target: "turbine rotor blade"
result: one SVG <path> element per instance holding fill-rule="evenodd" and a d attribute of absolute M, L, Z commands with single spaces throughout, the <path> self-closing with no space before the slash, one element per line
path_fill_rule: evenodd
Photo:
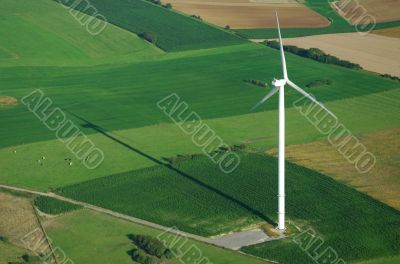
<path fill-rule="evenodd" d="M 288 78 L 286 63 L 285 54 L 284 55 L 283 45 L 280 28 L 279 20 L 277 11 L 275 11 L 276 15 L 276 19 L 278 30 L 279 39 L 280 47 L 281 62 L 282 66 L 283 76 L 286 81 Z"/>
<path fill-rule="evenodd" d="M 262 104 L 272 96 L 279 91 L 279 88 L 277 87 L 273 87 L 269 93 L 258 102 L 257 103 L 256 105 L 251 108 L 251 112 L 252 111 Z"/>
<path fill-rule="evenodd" d="M 334 114 L 329 110 L 321 103 L 319 102 L 313 97 L 298 86 L 291 81 L 289 80 L 287 80 L 287 84 L 295 90 L 304 96 L 309 99 L 313 102 L 318 105 L 326 111 L 331 115 L 337 118 L 335 114 Z"/>

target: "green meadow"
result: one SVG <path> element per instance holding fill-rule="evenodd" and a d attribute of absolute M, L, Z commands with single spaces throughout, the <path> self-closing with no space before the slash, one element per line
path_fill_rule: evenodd
<path fill-rule="evenodd" d="M 148 32 L 153 33 L 156 39 L 156 45 L 162 49 L 168 51 L 186 50 L 206 48 L 230 45 L 244 43 L 244 40 L 228 32 L 214 26 L 206 24 L 196 19 L 173 11 L 151 3 L 144 0 L 115 0 L 111 1 L 103 0 L 93 0 L 89 2 L 97 9 L 89 8 L 86 2 L 82 2 L 77 5 L 73 2 L 62 0 L 60 2 L 68 6 L 74 5 L 75 9 L 90 15 L 101 14 L 106 18 L 108 22 L 137 34 Z"/>
<path fill-rule="evenodd" d="M 0 240 L 0 263 L 6 263 L 4 264 L 13 263 L 24 263 L 21 257 L 26 254 L 28 254 L 32 255 L 33 253 L 31 252 L 13 245 L 7 242 Z"/>
<path fill-rule="evenodd" d="M 305 0 L 305 5 L 316 12 L 325 17 L 331 22 L 329 26 L 317 28 L 286 28 L 282 29 L 283 36 L 288 38 L 314 35 L 338 33 L 361 32 L 369 31 L 373 29 L 380 29 L 394 27 L 400 25 L 400 21 L 377 23 L 376 25 L 356 26 L 350 24 L 329 5 L 335 0 Z M 253 39 L 276 38 L 277 36 L 276 28 L 260 28 L 258 29 L 234 29 L 238 34 L 246 38 Z M 365 21 L 369 21 L 366 18 Z"/>
<path fill-rule="evenodd" d="M 157 102 L 172 93 L 176 93 L 191 106 L 192 110 L 198 113 L 203 119 L 207 119 L 246 114 L 250 113 L 250 107 L 267 91 L 245 83 L 244 79 L 260 79 L 269 83 L 280 70 L 278 51 L 255 44 L 247 44 L 231 52 L 221 53 L 215 55 L 187 56 L 176 58 L 169 58 L 125 65 L 72 68 L 48 67 L 43 68 L 11 67 L 3 69 L 0 79 L 2 93 L 19 99 L 39 88 L 53 101 L 53 105 L 62 107 L 73 121 L 81 124 L 85 122 L 76 117 L 80 117 L 107 130 L 116 130 L 146 126 L 170 121 L 156 106 Z M 323 76 L 334 81 L 332 85 L 307 89 L 323 102 L 365 95 L 399 88 L 399 83 L 364 71 L 351 70 L 333 65 L 326 65 L 293 55 L 287 54 L 290 76 L 297 83 L 302 86 Z M 55 138 L 22 103 L 15 107 L 2 110 L 2 120 L 7 126 L 0 127 L 0 136 L 5 139 L 0 144 L 3 147 L 51 139 Z M 295 92 L 288 89 L 286 102 L 288 107 L 301 96 Z M 256 111 L 274 110 L 278 98 L 274 97 L 270 102 Z M 86 133 L 93 133 L 93 129 L 83 128 Z M 24 127 L 29 127 L 30 134 L 25 133 Z"/>
<path fill-rule="evenodd" d="M 197 156 L 173 163 L 106 177 L 55 190 L 61 195 L 167 226 L 175 226 L 184 231 L 207 236 L 223 233 L 261 222 L 275 222 L 277 207 L 277 158 L 240 152 L 240 164 L 235 171 L 229 174 L 224 173 L 205 156 Z M 323 238 L 326 244 L 334 248 L 342 258 L 348 261 L 368 260 L 372 258 L 392 256 L 400 254 L 400 247 L 397 242 L 400 234 L 400 212 L 322 174 L 288 162 L 286 166 L 287 210 L 288 219 L 301 226 L 305 230 L 311 226 Z M 286 245 L 292 243 L 288 239 L 256 245 L 243 250 L 249 253 L 268 259 L 287 262 L 296 255 L 303 253 L 297 245 L 290 245 L 295 255 L 289 254 Z"/>
<path fill-rule="evenodd" d="M 185 231 L 206 236 L 210 236 L 276 220 L 277 160 L 262 153 L 277 146 L 277 96 L 251 114 L 250 109 L 270 88 L 270 81 L 281 74 L 279 51 L 246 40 L 219 28 L 188 16 L 141 0 L 93 0 L 89 1 L 109 22 L 101 34 L 91 36 L 66 7 L 54 0 L 3 0 L 0 12 L 0 96 L 11 96 L 18 100 L 18 105 L 0 108 L 0 183 L 43 191 L 54 191 L 66 196 L 168 226 L 176 226 Z M 400 232 L 399 212 L 361 193 L 318 172 L 287 163 L 287 210 L 289 219 L 303 228 L 311 227 L 349 263 L 369 264 L 396 263 L 400 254 L 399 242 Z M 399 126 L 400 83 L 370 72 L 323 64 L 287 53 L 289 77 L 302 87 L 321 78 L 331 80 L 331 85 L 305 88 L 337 115 L 340 122 L 356 135 Z M 85 210 L 69 211 L 75 208 L 54 199 L 38 198 L 35 205 L 49 214 L 69 213 L 45 220 L 45 230 L 75 263 L 133 263 L 127 252 L 133 246 L 126 235 L 134 233 L 156 236 L 159 231 Z M 203 151 L 194 145 L 191 136 L 186 134 L 157 107 L 157 102 L 174 92 L 195 112 L 229 145 L 244 144 L 247 152 L 240 152 L 241 164 L 232 174 L 224 174 L 209 160 L 200 155 Z M 38 88 L 53 104 L 42 116 L 59 106 L 69 119 L 104 152 L 105 158 L 99 167 L 90 171 L 67 148 L 20 100 Z M 301 97 L 288 87 L 286 94 L 286 145 L 299 144 L 326 139 L 292 104 Z M 244 252 L 283 263 L 311 263 L 309 259 L 290 238 L 243 248 Z M 343 19 L 328 9 L 328 2 L 321 0 L 307 0 L 306 4 L 334 21 L 329 27 L 321 29 L 285 29 L 283 35 L 290 36 L 339 32 L 347 32 L 350 28 Z M 214 263 L 265 263 L 259 259 L 190 240 Z M 238 30 L 244 36 L 277 36 L 274 29 Z M 156 45 L 146 42 L 135 34 L 151 32 L 157 36 Z M 85 21 L 94 13 L 84 9 L 84 1 L 75 8 L 88 13 L 75 13 Z M 261 80 L 269 85 L 266 89 L 248 84 L 244 80 Z M 191 158 L 169 164 L 165 159 L 184 154 Z M 383 27 L 399 24 L 395 22 L 377 25 Z"/>
<path fill-rule="evenodd" d="M 137 61 L 150 58 L 164 53 L 157 48 L 148 44 L 137 36 L 127 31 L 109 24 L 101 34 L 94 36 L 89 34 L 83 26 L 65 9 L 59 4 L 50 0 L 37 0 L 33 1 L 27 0 L 3 0 L 0 12 L 0 34 L 2 38 L 0 45 L 0 67 L 9 66 L 69 66 L 102 64 L 125 61 Z M 3 84 L 0 89 L 4 89 Z M 83 20 L 90 17 L 86 16 Z"/>
<path fill-rule="evenodd" d="M 69 152 L 65 145 L 56 139 L 8 147 L 0 149 L 0 159 L 5 162 L 0 162 L 0 170 L 8 172 L 0 175 L 1 183 L 43 190 L 53 189 L 105 176 L 148 167 L 155 165 L 154 161 L 138 153 L 140 151 L 160 160 L 164 157 L 171 157 L 181 154 L 201 153 L 203 151 L 194 145 L 190 135 L 186 135 L 176 124 L 161 124 L 115 131 L 108 131 L 107 134 L 123 142 L 136 149 L 137 151 L 128 148 L 101 133 L 90 134 L 89 138 L 101 149 L 105 151 L 105 158 L 102 164 L 95 170 L 89 170 Z M 398 115 L 398 102 L 400 98 L 400 89 L 396 89 L 388 91 L 364 96 L 345 99 L 327 103 L 328 107 L 336 113 L 340 120 L 352 133 L 357 134 L 398 127 L 400 123 L 400 119 Z M 246 144 L 250 147 L 259 150 L 274 148 L 277 146 L 277 111 L 266 111 L 253 114 L 204 120 L 227 144 Z M 298 144 L 327 139 L 293 107 L 286 111 L 287 119 L 286 125 L 287 135 L 287 144 Z M 47 158 L 41 165 L 37 162 L 43 155 Z M 71 158 L 74 166 L 69 166 L 65 158 Z"/>
<path fill-rule="evenodd" d="M 129 264 L 134 262 L 127 253 L 133 246 L 132 242 L 128 239 L 127 235 L 132 234 L 137 234 L 148 235 L 156 237 L 164 232 L 162 231 L 117 219 L 104 215 L 85 210 L 79 211 L 49 220 L 44 224 L 49 236 L 57 246 L 61 248 L 74 263 L 94 263 L 105 264 L 114 263 Z M 187 241 L 178 237 L 178 242 L 174 249 L 184 251 L 195 245 L 200 250 L 203 256 L 209 259 L 211 263 L 253 264 L 270 263 L 253 257 L 244 255 L 233 251 L 227 250 L 189 239 Z M 171 263 L 176 264 L 184 262 L 188 264 L 195 264 L 187 257 L 182 256 L 182 258 L 174 258 Z"/>

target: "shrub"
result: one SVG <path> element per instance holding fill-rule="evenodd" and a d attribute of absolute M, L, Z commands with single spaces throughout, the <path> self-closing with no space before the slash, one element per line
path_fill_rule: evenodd
<path fill-rule="evenodd" d="M 140 37 L 151 43 L 155 44 L 156 42 L 156 37 L 154 33 L 148 32 L 144 32 L 140 34 L 139 33 L 139 37 Z"/>
<path fill-rule="evenodd" d="M 230 30 L 230 26 L 228 25 L 226 25 L 225 28 L 226 30 Z"/>
<path fill-rule="evenodd" d="M 258 80 L 254 80 L 253 79 L 249 80 L 245 80 L 243 81 L 249 84 L 250 84 L 264 88 L 267 88 L 268 86 L 266 82 Z"/>
<path fill-rule="evenodd" d="M 155 256 L 159 258 L 171 258 L 172 255 L 170 251 L 171 250 L 166 247 L 165 247 L 163 243 L 157 239 L 150 236 L 140 235 L 130 235 L 129 237 L 135 244 L 137 246 L 144 251 L 149 254 Z"/>
<path fill-rule="evenodd" d="M 324 80 L 316 80 L 311 82 L 306 85 L 306 87 L 315 87 L 319 86 L 328 85 L 332 84 L 332 81 L 327 79 L 322 79 Z"/>
<path fill-rule="evenodd" d="M 163 7 L 168 9 L 172 9 L 172 4 L 168 3 L 164 5 L 163 6 Z"/>
<path fill-rule="evenodd" d="M 199 15 L 192 15 L 191 17 L 195 18 L 199 20 L 203 20 L 202 19 Z"/>
<path fill-rule="evenodd" d="M 26 254 L 22 255 L 21 258 L 22 258 L 24 262 L 22 263 L 26 263 L 37 264 L 42 263 L 42 261 L 40 257 L 38 256 L 33 256 Z"/>

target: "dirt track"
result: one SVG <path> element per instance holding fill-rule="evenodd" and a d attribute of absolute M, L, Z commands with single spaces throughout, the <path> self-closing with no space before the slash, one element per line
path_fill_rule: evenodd
<path fill-rule="evenodd" d="M 319 48 L 327 53 L 352 62 L 360 64 L 364 69 L 382 74 L 387 73 L 396 76 L 400 76 L 400 39 L 382 36 L 374 34 L 369 34 L 365 36 L 357 33 L 345 33 L 343 34 L 335 34 L 314 36 L 298 38 L 292 38 L 284 39 L 284 44 L 289 45 L 293 45 L 304 48 Z"/>
<path fill-rule="evenodd" d="M 280 1 L 272 0 L 210 0 L 206 1 L 194 0 L 167 0 L 172 4 L 174 9 L 181 11 L 190 15 L 198 15 L 207 21 L 223 27 L 228 25 L 232 28 L 270 28 L 276 26 L 275 17 L 275 10 L 278 11 L 282 27 L 323 27 L 329 25 L 329 21 L 315 12 L 293 0 Z"/>

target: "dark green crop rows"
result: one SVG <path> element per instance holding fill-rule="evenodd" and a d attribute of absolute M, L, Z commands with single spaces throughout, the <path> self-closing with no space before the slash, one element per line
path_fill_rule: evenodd
<path fill-rule="evenodd" d="M 81 206 L 73 204 L 53 198 L 44 196 L 40 196 L 35 199 L 34 203 L 37 208 L 41 211 L 47 214 L 56 215 L 67 212 L 82 208 Z"/>
<path fill-rule="evenodd" d="M 90 4 L 96 8 L 98 13 L 105 17 L 108 22 L 115 25 L 132 32 L 139 34 L 146 32 L 150 32 L 154 34 L 156 38 L 156 45 L 162 49 L 168 51 L 185 50 L 214 47 L 243 43 L 246 41 L 230 33 L 187 16 L 182 15 L 168 9 L 140 0 L 91 0 Z M 95 9 L 87 9 L 87 1 L 83 1 L 74 8 L 92 16 Z M 71 4 L 75 4 L 76 1 L 58 0 L 66 5 Z"/>
<path fill-rule="evenodd" d="M 68 187 L 58 190 L 63 195 L 168 226 L 176 226 L 183 230 L 203 235 L 211 235 L 241 227 L 252 222 L 263 221 L 275 222 L 277 206 L 277 159 L 270 157 L 266 157 L 255 154 L 242 153 L 240 166 L 232 174 L 224 174 L 208 158 L 201 157 L 177 163 L 174 167 L 162 166 L 107 177 Z M 400 213 L 393 209 L 369 197 L 314 171 L 287 162 L 287 212 L 290 219 L 305 223 L 315 229 L 324 239 L 328 245 L 333 247 L 344 260 L 359 260 L 374 257 L 393 255 L 400 253 Z M 291 241 L 282 241 L 245 250 L 259 256 L 284 261 L 288 247 L 297 250 Z"/>

